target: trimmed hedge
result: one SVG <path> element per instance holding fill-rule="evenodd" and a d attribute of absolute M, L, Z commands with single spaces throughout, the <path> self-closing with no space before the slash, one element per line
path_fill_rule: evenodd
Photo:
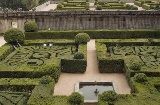
<path fill-rule="evenodd" d="M 47 84 L 41 84 L 41 83 L 34 88 L 30 97 L 27 103 L 27 105 L 39 105 L 36 103 L 39 103 L 39 101 L 43 100 L 43 99 L 51 97 L 53 95 L 55 83 L 54 81 L 51 81 Z"/>
<path fill-rule="evenodd" d="M 0 92 L 0 104 L 3 105 L 26 105 L 28 98 L 28 93 L 26 92 L 10 92 L 4 91 L 6 92 Z"/>
<path fill-rule="evenodd" d="M 0 61 L 1 61 L 7 57 L 14 49 L 11 44 L 4 44 L 4 45 L 0 47 Z"/>
<path fill-rule="evenodd" d="M 114 60 L 116 59 L 111 60 L 107 59 L 98 59 L 99 72 L 100 71 L 102 73 L 123 73 L 124 71 L 123 72 L 124 68 L 124 60 L 118 59 L 120 60 Z"/>
<path fill-rule="evenodd" d="M 71 73 L 84 73 L 86 70 L 87 65 L 87 61 L 85 59 L 75 60 L 77 59 L 72 60 L 74 59 L 69 60 L 71 59 L 61 59 L 61 70 L 62 72 Z"/>
<path fill-rule="evenodd" d="M 138 38 L 160 38 L 160 30 L 91 30 L 77 31 L 79 30 L 75 31 L 72 30 L 68 31 L 46 31 L 30 32 L 26 32 L 25 35 L 26 33 L 26 38 L 24 38 L 28 40 L 39 39 L 74 39 L 77 34 L 81 32 L 83 32 L 89 34 L 91 39 L 121 39 Z"/>

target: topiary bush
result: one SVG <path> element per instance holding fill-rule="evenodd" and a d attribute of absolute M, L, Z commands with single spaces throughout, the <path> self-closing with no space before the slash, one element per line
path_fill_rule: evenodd
<path fill-rule="evenodd" d="M 75 37 L 75 42 L 80 44 L 81 43 L 88 43 L 86 42 L 90 41 L 90 36 L 86 33 L 78 33 Z"/>
<path fill-rule="evenodd" d="M 134 62 L 130 64 L 129 68 L 132 70 L 136 71 L 140 71 L 141 69 L 141 65 L 139 63 L 135 62 Z"/>
<path fill-rule="evenodd" d="M 58 4 L 57 7 L 58 8 L 63 8 L 63 5 L 62 4 Z"/>
<path fill-rule="evenodd" d="M 110 105 L 114 104 L 117 98 L 117 93 L 116 93 L 113 91 L 104 91 L 100 97 L 102 101 L 107 101 L 109 105 Z"/>
<path fill-rule="evenodd" d="M 137 73 L 139 74 L 135 74 L 133 78 L 134 80 L 135 81 L 140 83 L 148 81 L 147 80 L 147 76 L 143 73 Z"/>
<path fill-rule="evenodd" d="M 8 43 L 18 43 L 16 42 L 22 43 L 24 41 L 25 37 L 25 35 L 20 29 L 16 28 L 11 28 L 7 30 L 4 34 L 4 40 Z"/>
<path fill-rule="evenodd" d="M 24 26 L 25 33 L 26 32 L 34 32 L 38 31 L 38 24 L 37 26 L 36 22 L 30 21 L 31 22 L 26 22 Z"/>
<path fill-rule="evenodd" d="M 84 97 L 80 94 L 78 92 L 74 92 L 68 97 L 68 101 L 70 105 L 84 105 Z"/>
<path fill-rule="evenodd" d="M 84 54 L 81 52 L 76 52 L 74 55 L 74 59 L 84 59 Z"/>
<path fill-rule="evenodd" d="M 96 10 L 102 10 L 102 6 L 101 5 L 97 5 L 96 8 Z"/>
<path fill-rule="evenodd" d="M 54 80 L 49 76 L 43 76 L 40 81 L 41 84 L 48 84 Z"/>

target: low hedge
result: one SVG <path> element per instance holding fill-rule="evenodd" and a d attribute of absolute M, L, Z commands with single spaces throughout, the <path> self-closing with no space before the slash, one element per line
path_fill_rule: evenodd
<path fill-rule="evenodd" d="M 39 39 L 35 40 L 25 40 L 23 44 L 23 45 L 27 46 L 38 45 L 48 44 L 46 45 L 52 44 L 53 46 L 56 45 L 75 45 L 75 41 L 73 40 L 60 39 L 59 41 L 59 39 L 55 40 L 44 39 L 42 40 Z"/>
<path fill-rule="evenodd" d="M 28 99 L 28 95 L 29 96 L 27 92 L 6 92 L 8 91 L 2 92 L 1 90 L 0 95 L 0 101 L 1 105 L 26 105 Z"/>
<path fill-rule="evenodd" d="M 143 4 L 142 7 L 143 8 L 147 10 L 150 10 L 150 5 L 146 4 Z"/>
<path fill-rule="evenodd" d="M 1 61 L 11 53 L 14 49 L 12 45 L 10 44 L 4 44 L 4 45 L 0 47 L 0 61 Z"/>
<path fill-rule="evenodd" d="M 33 90 L 29 99 L 27 103 L 27 105 L 39 105 L 36 103 L 40 103 L 38 102 L 40 101 L 53 96 L 55 83 L 56 82 L 52 81 L 50 82 L 48 83 L 50 84 L 44 84 L 38 83 L 40 84 L 36 86 Z"/>
<path fill-rule="evenodd" d="M 71 73 L 84 73 L 86 70 L 87 65 L 87 61 L 84 59 L 78 59 L 80 60 L 74 59 L 61 59 L 61 70 L 62 72 Z"/>
<path fill-rule="evenodd" d="M 124 71 L 123 72 L 124 68 L 124 60 L 118 59 L 119 60 L 112 59 L 114 60 L 104 59 L 98 59 L 98 64 L 100 73 L 123 73 Z"/>
<path fill-rule="evenodd" d="M 4 66 L 1 65 L 0 76 L 0 78 L 40 78 L 45 75 L 49 75 L 53 77 L 57 83 L 58 80 L 60 75 L 60 71 L 59 66 L 54 65 L 50 66 L 43 66 L 37 67 L 33 66 L 35 67 L 25 66 L 17 66 L 19 67 L 4 65 L 6 66 L 2 65 Z M 9 66 L 8 67 L 8 68 L 5 67 Z"/>
<path fill-rule="evenodd" d="M 68 97 L 66 96 L 51 96 L 53 97 L 41 98 L 39 97 L 35 99 L 31 98 L 34 100 L 31 101 L 31 99 L 28 101 L 27 105 L 70 105 L 68 102 Z"/>
<path fill-rule="evenodd" d="M 135 1 L 134 4 L 140 7 L 142 6 L 141 2 L 139 1 Z"/>
<path fill-rule="evenodd" d="M 77 31 L 79 30 L 75 31 L 72 30 L 68 31 L 44 31 L 32 32 L 28 32 L 24 33 L 26 34 L 26 40 L 41 39 L 74 39 L 77 34 L 81 32 L 83 32 L 89 34 L 92 39 L 121 39 L 138 38 L 160 38 L 160 30 L 91 30 Z"/>

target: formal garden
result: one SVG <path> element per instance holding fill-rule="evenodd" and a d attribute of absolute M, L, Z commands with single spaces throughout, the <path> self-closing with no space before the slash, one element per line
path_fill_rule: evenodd
<path fill-rule="evenodd" d="M 82 30 L 78 30 L 74 31 L 72 30 L 64 31 L 42 30 L 38 30 L 38 27 L 35 22 L 27 22 L 24 27 L 25 31 L 24 34 L 21 30 L 14 28 L 9 29 L 4 33 L 4 38 L 7 43 L 3 45 L 0 49 L 0 104 L 5 105 L 84 105 L 84 99 L 83 95 L 77 92 L 73 92 L 70 96 L 65 95 L 61 96 L 58 95 L 54 95 L 54 88 L 58 81 L 60 77 L 61 73 L 85 74 L 87 66 L 87 56 L 87 42 L 91 39 L 96 39 L 96 52 L 98 63 L 97 62 L 98 68 L 100 73 L 124 73 L 131 89 L 131 94 L 118 94 L 114 91 L 105 91 L 101 94 L 98 95 L 98 105 L 128 105 L 129 102 L 132 105 L 159 105 L 160 101 L 160 52 L 160 39 L 159 41 L 160 31 L 158 30 Z M 67 83 L 66 86 L 67 89 Z"/>
<path fill-rule="evenodd" d="M 160 7 L 160 2 L 156 1 L 146 0 L 135 0 L 134 4 L 147 10 L 151 10 L 150 9 L 154 10 L 158 10 Z"/>

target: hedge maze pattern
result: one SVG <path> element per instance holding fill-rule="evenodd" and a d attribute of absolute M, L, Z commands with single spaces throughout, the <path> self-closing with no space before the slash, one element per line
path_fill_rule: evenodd
<path fill-rule="evenodd" d="M 18 65 L 16 66 L 24 64 L 32 66 L 39 66 L 44 64 L 45 62 L 45 60 L 55 58 L 61 58 L 69 55 L 70 57 L 75 51 L 75 47 L 73 46 L 49 46 L 51 47 L 47 46 L 23 46 L 16 50 L 12 53 L 5 59 L 5 63 L 6 63 L 11 66 Z"/>
<path fill-rule="evenodd" d="M 124 46 L 122 47 L 118 46 L 114 47 L 113 46 L 109 47 L 109 52 L 110 50 L 111 57 L 116 56 L 120 56 L 124 57 L 130 55 L 134 55 L 138 57 L 140 61 L 141 62 L 142 62 L 144 66 L 150 66 L 148 67 L 155 66 L 160 66 L 160 46 Z"/>
<path fill-rule="evenodd" d="M 16 94 L 10 93 L 0 93 L 0 105 L 24 105 L 25 101 L 26 103 L 27 97 L 23 94 L 18 94 L 14 93 Z"/>

